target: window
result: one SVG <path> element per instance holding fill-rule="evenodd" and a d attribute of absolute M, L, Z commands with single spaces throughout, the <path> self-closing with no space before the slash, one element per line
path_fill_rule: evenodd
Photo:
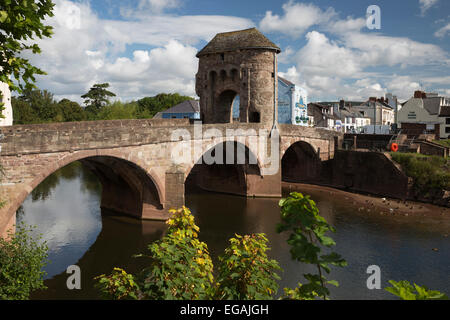
<path fill-rule="evenodd" d="M 446 118 L 446 124 L 449 125 L 450 125 L 450 118 Z"/>
<path fill-rule="evenodd" d="M 450 133 L 450 127 L 446 127 L 445 129 L 445 133 Z"/>
<path fill-rule="evenodd" d="M 250 113 L 249 122 L 252 123 L 260 123 L 260 113 L 258 112 L 252 112 Z"/>

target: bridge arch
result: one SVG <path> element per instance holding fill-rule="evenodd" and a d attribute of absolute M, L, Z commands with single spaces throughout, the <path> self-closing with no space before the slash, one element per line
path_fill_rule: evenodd
<path fill-rule="evenodd" d="M 315 148 L 308 142 L 301 140 L 293 143 L 281 153 L 281 161 L 282 181 L 295 182 L 312 182 L 317 180 L 320 176 L 321 160 Z"/>
<path fill-rule="evenodd" d="M 191 167 L 187 169 L 185 177 L 185 187 L 186 191 L 196 187 L 208 191 L 246 196 L 254 196 L 258 191 L 258 182 L 262 179 L 260 162 L 254 152 L 249 148 L 247 143 L 243 143 L 233 140 L 224 140 L 205 150 Z M 215 163 L 211 164 L 211 159 L 222 158 L 222 160 L 219 164 Z M 226 154 L 232 150 L 233 155 Z"/>
<path fill-rule="evenodd" d="M 160 212 L 163 208 L 164 198 L 164 189 L 159 177 L 152 169 L 147 170 L 140 166 L 137 162 L 120 155 L 118 152 L 103 150 L 89 150 L 87 151 L 73 152 L 50 164 L 42 169 L 42 171 L 34 174 L 34 178 L 21 187 L 22 191 L 18 193 L 14 200 L 8 203 L 2 211 L 5 213 L 7 221 L 14 221 L 14 217 L 16 212 L 31 192 L 49 176 L 67 165 L 76 161 L 79 161 L 89 168 L 99 179 L 103 187 L 101 205 L 102 207 L 123 213 L 138 218 L 145 218 L 152 215 L 155 211 Z M 29 168 L 33 171 L 41 170 L 41 168 Z"/>

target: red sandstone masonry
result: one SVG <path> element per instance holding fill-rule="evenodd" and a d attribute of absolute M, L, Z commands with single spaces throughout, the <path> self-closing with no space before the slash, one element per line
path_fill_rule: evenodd
<path fill-rule="evenodd" d="M 194 128 L 184 118 L 182 121 L 172 120 L 140 120 L 63 123 L 44 125 L 26 125 L 0 128 L 5 137 L 1 142 L 2 149 L 0 163 L 6 169 L 0 196 L 8 202 L 0 211 L 0 233 L 4 233 L 6 226 L 10 224 L 17 209 L 33 189 L 49 175 L 64 166 L 78 160 L 91 162 L 96 159 L 103 159 L 103 164 L 105 159 L 115 159 L 116 167 L 124 170 L 117 170 L 114 174 L 122 175 L 125 180 L 133 181 L 135 174 L 124 169 L 145 172 L 145 178 L 155 188 L 154 203 L 146 203 L 144 199 L 139 214 L 144 218 L 167 219 L 166 213 L 170 206 L 179 206 L 184 204 L 184 181 L 198 159 L 192 159 L 190 164 L 179 167 L 179 174 L 174 176 L 172 170 L 171 151 L 181 143 L 170 140 L 174 129 L 186 129 L 194 138 Z M 286 125 L 280 125 L 280 156 L 296 141 L 304 141 L 312 145 L 316 153 L 320 148 L 321 156 L 324 160 L 334 156 L 334 138 L 340 135 L 334 132 L 309 128 L 302 128 Z M 264 126 L 258 124 L 212 124 L 203 126 L 203 132 L 211 128 L 218 129 L 225 137 L 201 140 L 202 154 L 216 144 L 229 140 L 226 136 L 227 129 L 241 130 L 241 136 L 248 137 L 257 132 Z M 254 177 L 249 180 L 248 195 L 279 196 L 281 179 L 272 177 Z M 245 145 L 256 155 L 256 146 L 250 145 L 246 139 Z M 142 188 L 141 183 L 132 188 Z M 258 163 L 261 167 L 262 160 L 258 158 Z M 109 205 L 116 206 L 110 201 Z"/>

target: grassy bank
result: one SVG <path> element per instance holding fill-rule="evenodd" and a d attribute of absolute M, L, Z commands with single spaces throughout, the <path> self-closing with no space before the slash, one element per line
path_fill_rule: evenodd
<path fill-rule="evenodd" d="M 435 156 L 429 156 L 411 153 L 391 153 L 392 158 L 395 162 L 399 163 L 406 174 L 414 179 L 414 187 L 419 191 L 426 193 L 434 189 L 441 189 L 450 190 L 450 161 L 446 158 Z"/>
<path fill-rule="evenodd" d="M 443 140 L 435 140 L 432 142 L 434 142 L 438 144 L 442 145 L 446 147 L 449 147 L 450 149 L 450 139 L 447 139 Z"/>

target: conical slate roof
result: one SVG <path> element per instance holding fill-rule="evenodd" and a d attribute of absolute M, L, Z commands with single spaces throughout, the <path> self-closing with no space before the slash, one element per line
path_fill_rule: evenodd
<path fill-rule="evenodd" d="M 267 38 L 259 31 L 255 28 L 217 34 L 196 56 L 199 57 L 206 54 L 221 53 L 221 52 L 234 51 L 240 49 L 262 49 L 275 50 L 278 54 L 282 50 Z"/>

